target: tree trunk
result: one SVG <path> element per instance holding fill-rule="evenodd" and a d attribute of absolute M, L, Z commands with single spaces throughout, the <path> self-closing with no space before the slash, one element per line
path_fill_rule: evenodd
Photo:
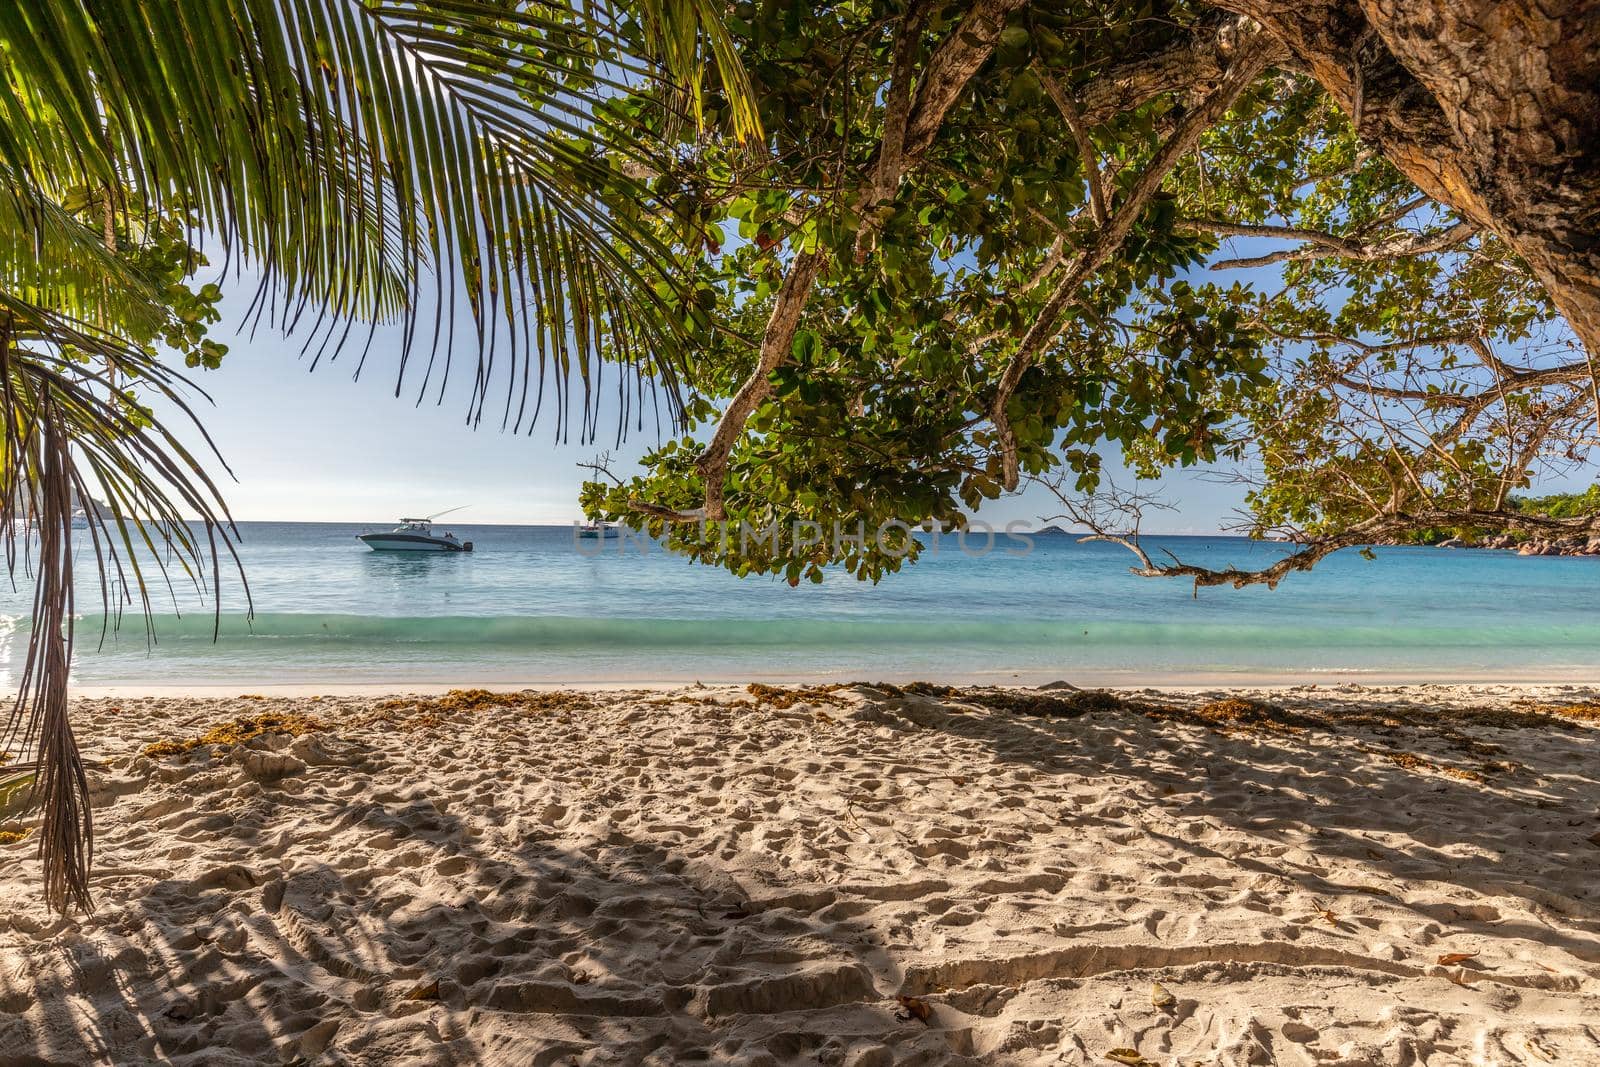
<path fill-rule="evenodd" d="M 1217 6 L 1249 16 L 1278 38 L 1354 119 L 1361 136 L 1378 147 L 1420 189 L 1501 238 L 1525 260 L 1590 353 L 1600 357 L 1600 2 L 1583 0 L 1214 0 Z"/>

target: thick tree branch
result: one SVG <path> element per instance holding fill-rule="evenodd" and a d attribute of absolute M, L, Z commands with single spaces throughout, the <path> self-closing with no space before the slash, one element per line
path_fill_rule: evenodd
<path fill-rule="evenodd" d="M 1216 6 L 1252 18 L 1286 46 L 1355 121 L 1362 140 L 1375 145 L 1421 190 L 1475 224 L 1500 236 L 1529 266 L 1592 356 L 1600 353 L 1600 23 L 1591 0 L 1211 0 Z"/>
<path fill-rule="evenodd" d="M 698 522 L 708 519 L 704 508 L 686 511 L 682 511 L 656 504 L 636 496 L 630 496 L 628 502 L 630 508 L 651 516 L 663 519 L 670 523 L 679 524 Z"/>
<path fill-rule="evenodd" d="M 1021 6 L 1024 0 L 980 0 L 934 52 L 923 71 L 909 116 L 905 120 L 898 166 L 881 150 L 872 174 L 858 191 L 855 206 L 858 211 L 884 189 L 893 190 L 905 173 L 920 163 L 935 135 L 968 82 L 990 55 L 1010 13 Z M 704 481 L 705 502 L 702 514 L 706 521 L 725 521 L 725 480 L 728 461 L 750 415 L 771 392 L 770 374 L 789 357 L 799 323 L 812 289 L 826 261 L 826 253 L 820 250 L 797 253 L 781 286 L 760 347 L 756 367 L 732 399 L 696 465 Z M 670 521 L 688 521 L 703 516 L 668 510 Z M 914 35 L 908 33 L 898 58 L 908 57 Z"/>
<path fill-rule="evenodd" d="M 771 374 L 790 356 L 801 315 L 825 260 L 825 252 L 815 250 L 796 254 L 781 286 L 758 352 L 757 365 L 730 402 L 709 442 L 695 462 L 705 482 L 705 518 L 709 521 L 723 521 L 725 517 L 724 500 L 726 467 L 733 448 L 749 417 L 772 391 Z"/>
<path fill-rule="evenodd" d="M 884 131 L 876 161 L 872 180 L 862 205 L 862 217 L 855 244 L 855 259 L 858 264 L 866 262 L 881 227 L 876 208 L 891 200 L 903 174 L 906 136 L 913 101 L 911 84 L 913 79 L 920 35 L 921 11 L 914 6 L 900 21 L 895 34 L 889 86 L 886 93 Z"/>
<path fill-rule="evenodd" d="M 905 154 L 912 160 L 917 160 L 927 152 L 944 120 L 970 80 L 992 53 L 1009 15 L 1023 6 L 1026 0 L 977 0 L 951 35 L 934 54 L 924 69 L 906 131 Z"/>
<path fill-rule="evenodd" d="M 1289 59 L 1288 49 L 1274 39 L 1263 40 L 1249 22 L 1215 11 L 1200 19 L 1189 36 L 1181 38 L 1153 53 L 1137 55 L 1096 73 L 1077 95 L 1077 105 L 1086 127 L 1094 128 L 1157 97 L 1173 93 L 1207 94 L 1222 80 L 1243 46 L 1269 50 L 1268 66 Z"/>

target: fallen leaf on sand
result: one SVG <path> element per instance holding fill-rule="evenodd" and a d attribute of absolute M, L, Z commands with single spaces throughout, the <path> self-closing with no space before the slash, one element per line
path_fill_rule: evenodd
<path fill-rule="evenodd" d="M 1168 1010 L 1176 1004 L 1177 998 L 1159 982 L 1154 982 L 1152 986 L 1151 995 L 1151 1002 L 1157 1009 Z"/>
<path fill-rule="evenodd" d="M 0 817 L 9 817 L 13 815 L 20 815 L 31 801 L 33 787 L 36 776 L 35 772 L 21 773 L 0 778 Z"/>
<path fill-rule="evenodd" d="M 403 999 L 409 1001 L 437 1000 L 439 993 L 439 981 L 436 979 L 432 981 L 418 986 L 406 993 Z"/>
<path fill-rule="evenodd" d="M 1455 952 L 1441 955 L 1438 959 L 1438 964 L 1444 966 L 1453 966 L 1475 958 L 1480 954 L 1477 952 Z"/>
<path fill-rule="evenodd" d="M 932 1016 L 932 1008 L 926 1001 L 916 997 L 902 996 L 897 996 L 896 1001 L 906 1010 L 896 1014 L 896 1018 L 902 1020 L 917 1019 L 925 1024 L 930 1023 Z"/>
<path fill-rule="evenodd" d="M 1154 1067 L 1137 1050 L 1129 1048 L 1116 1048 L 1106 1052 L 1105 1057 L 1112 1061 L 1132 1067 Z"/>

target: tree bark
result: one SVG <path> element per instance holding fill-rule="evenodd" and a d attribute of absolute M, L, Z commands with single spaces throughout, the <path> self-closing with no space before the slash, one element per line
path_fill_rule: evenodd
<path fill-rule="evenodd" d="M 964 16 L 950 37 L 932 56 L 921 74 L 904 140 L 904 152 L 907 164 L 917 161 L 929 149 L 946 116 L 973 77 L 991 55 L 1009 16 L 1024 5 L 1025 0 L 977 0 Z"/>
<path fill-rule="evenodd" d="M 1600 356 L 1600 2 L 1581 0 L 1214 0 L 1217 6 L 1252 18 L 1277 37 L 1352 117 L 1362 138 L 1377 146 L 1421 190 L 1502 239 L 1525 260 L 1589 352 Z"/>

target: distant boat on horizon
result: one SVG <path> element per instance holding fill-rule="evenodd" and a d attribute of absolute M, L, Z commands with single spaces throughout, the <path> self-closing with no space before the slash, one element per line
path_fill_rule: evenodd
<path fill-rule="evenodd" d="M 594 539 L 601 539 L 620 537 L 621 529 L 607 522 L 598 521 L 585 523 L 579 527 L 578 534 L 579 538 Z"/>

